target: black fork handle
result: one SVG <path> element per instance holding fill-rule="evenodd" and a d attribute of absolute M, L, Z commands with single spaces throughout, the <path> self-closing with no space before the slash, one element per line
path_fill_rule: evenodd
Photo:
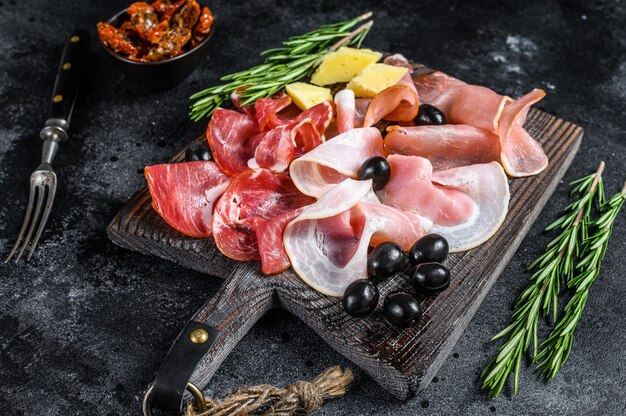
<path fill-rule="evenodd" d="M 69 129 L 71 116 L 78 92 L 81 83 L 86 69 L 89 50 L 89 34 L 83 30 L 78 30 L 71 33 L 66 41 L 61 60 L 58 70 L 49 109 L 48 116 L 45 125 L 62 129 L 65 134 Z M 67 139 L 67 133 L 64 138 Z"/>

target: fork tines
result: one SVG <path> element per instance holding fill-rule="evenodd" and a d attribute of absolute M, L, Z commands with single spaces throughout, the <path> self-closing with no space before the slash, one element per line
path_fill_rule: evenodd
<path fill-rule="evenodd" d="M 19 234 L 16 242 L 4 263 L 8 262 L 17 253 L 16 261 L 19 260 L 29 245 L 31 245 L 27 259 L 30 259 L 36 247 L 49 216 L 54 198 L 56 189 L 56 175 L 51 171 L 35 171 L 31 177 L 30 193 L 28 205 L 25 217 Z"/>

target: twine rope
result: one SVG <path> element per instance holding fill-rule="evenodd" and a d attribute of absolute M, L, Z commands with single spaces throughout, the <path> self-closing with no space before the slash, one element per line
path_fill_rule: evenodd
<path fill-rule="evenodd" d="M 326 370 L 312 381 L 298 381 L 283 388 L 270 385 L 260 385 L 240 388 L 224 400 L 217 402 L 205 396 L 207 410 L 198 414 L 191 403 L 186 409 L 185 416 L 288 416 L 304 416 L 320 408 L 325 400 L 341 397 L 345 394 L 347 387 L 353 379 L 352 371 L 344 370 L 337 366 Z"/>

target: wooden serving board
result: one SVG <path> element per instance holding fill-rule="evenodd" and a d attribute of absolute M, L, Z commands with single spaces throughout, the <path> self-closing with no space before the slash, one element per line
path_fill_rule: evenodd
<path fill-rule="evenodd" d="M 491 239 L 478 248 L 462 253 L 450 255 L 446 262 L 450 269 L 452 278 L 449 289 L 439 295 L 423 298 L 420 303 L 424 312 L 420 322 L 407 330 L 395 328 L 385 320 L 380 307 L 367 318 L 353 318 L 343 311 L 340 299 L 327 297 L 311 289 L 291 269 L 274 276 L 261 275 L 259 262 L 237 262 L 224 257 L 217 249 L 212 238 L 190 238 L 176 231 L 166 224 L 153 209 L 147 188 L 142 189 L 131 198 L 109 225 L 108 234 L 113 242 L 124 247 L 170 260 L 181 265 L 225 280 L 220 290 L 193 319 L 220 330 L 217 340 L 195 370 L 191 382 L 202 388 L 241 338 L 272 307 L 282 307 L 294 314 L 315 331 L 333 348 L 351 360 L 397 398 L 404 399 L 426 387 L 437 372 L 555 189 L 571 162 L 579 146 L 583 133 L 581 128 L 542 111 L 531 109 L 525 126 L 531 135 L 540 141 L 550 160 L 548 168 L 538 176 L 510 180 L 511 194 L 509 212 L 502 227 Z M 393 278 L 381 284 L 381 302 L 390 291 L 409 287 L 405 279 Z M 181 160 L 181 153 L 173 160 Z"/>

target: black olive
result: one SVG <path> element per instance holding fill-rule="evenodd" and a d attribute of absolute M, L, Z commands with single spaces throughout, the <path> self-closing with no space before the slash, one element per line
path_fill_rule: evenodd
<path fill-rule="evenodd" d="M 445 116 L 441 110 L 434 106 L 429 104 L 423 104 L 419 106 L 418 114 L 415 119 L 415 123 L 418 125 L 439 125 L 446 124 L 446 120 Z"/>
<path fill-rule="evenodd" d="M 450 272 L 446 267 L 439 263 L 432 262 L 430 263 L 423 263 L 417 266 L 411 278 L 411 284 L 417 292 L 422 292 L 430 294 L 441 292 L 449 287 L 450 281 Z"/>
<path fill-rule="evenodd" d="M 345 290 L 342 302 L 344 310 L 350 315 L 360 317 L 365 316 L 373 312 L 377 305 L 379 297 L 379 291 L 375 284 L 367 279 L 360 279 L 351 283 Z"/>
<path fill-rule="evenodd" d="M 447 240 L 439 234 L 429 234 L 416 241 L 408 253 L 408 258 L 411 264 L 415 265 L 426 262 L 443 262 L 447 257 L 449 250 L 449 246 Z"/>
<path fill-rule="evenodd" d="M 358 179 L 361 180 L 373 179 L 373 189 L 377 191 L 383 188 L 389 181 L 391 174 L 391 169 L 389 164 L 384 157 L 376 156 L 366 160 L 359 169 L 358 174 Z"/>
<path fill-rule="evenodd" d="M 208 144 L 204 139 L 200 141 L 195 141 L 188 146 L 185 152 L 185 161 L 197 161 L 201 160 L 208 161 L 213 160 L 212 154 Z"/>
<path fill-rule="evenodd" d="M 397 291 L 388 294 L 384 301 L 383 307 L 385 316 L 389 322 L 396 326 L 403 328 L 407 328 L 417 322 L 422 315 L 422 311 L 419 302 L 410 294 L 401 291 Z"/>
<path fill-rule="evenodd" d="M 400 272 L 406 260 L 406 256 L 401 247 L 397 244 L 390 242 L 385 242 L 374 248 L 368 257 L 367 267 L 370 278 L 377 280 L 388 278 Z"/>

